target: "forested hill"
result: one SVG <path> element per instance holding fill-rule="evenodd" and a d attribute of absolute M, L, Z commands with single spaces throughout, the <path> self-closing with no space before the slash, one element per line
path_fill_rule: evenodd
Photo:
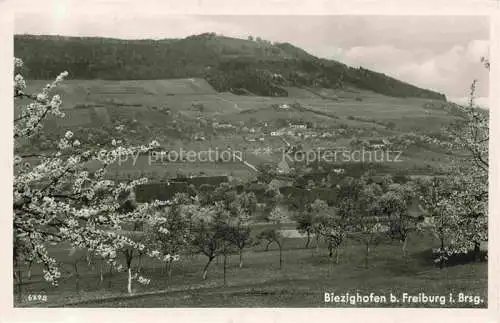
<path fill-rule="evenodd" d="M 67 70 L 73 79 L 88 79 L 129 80 L 203 77 L 218 91 L 230 91 L 237 94 L 251 93 L 266 96 L 288 96 L 284 86 L 337 88 L 346 86 L 374 91 L 385 95 L 401 97 L 417 97 L 446 100 L 443 94 L 417 87 L 382 74 L 363 68 L 353 68 L 333 60 L 320 59 L 289 43 L 273 43 L 263 40 L 229 38 L 211 33 L 207 33 L 179 39 L 149 40 L 123 40 L 106 38 L 20 35 L 14 37 L 14 54 L 25 62 L 24 76 L 29 79 L 52 79 L 61 71 Z"/>

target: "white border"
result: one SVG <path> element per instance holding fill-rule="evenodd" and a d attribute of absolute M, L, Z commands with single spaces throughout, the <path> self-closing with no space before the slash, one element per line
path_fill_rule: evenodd
<path fill-rule="evenodd" d="M 490 167 L 489 285 L 488 309 L 343 309 L 336 308 L 254 309 L 181 309 L 177 308 L 151 309 L 29 309 L 13 308 L 11 216 L 12 151 L 12 122 L 13 118 L 12 99 L 13 16 L 15 11 L 50 12 L 53 3 L 59 1 L 22 0 L 0 1 L 0 122 L 2 157 L 1 188 L 2 210 L 0 218 L 0 256 L 3 260 L 0 269 L 1 284 L 0 291 L 0 322 L 76 322 L 94 320 L 98 322 L 116 322 L 153 320 L 183 322 L 252 322 L 256 321 L 283 322 L 310 322 L 339 320 L 343 322 L 418 322 L 422 321 L 435 322 L 500 322 L 500 292 L 499 283 L 500 265 L 499 240 L 496 235 L 500 233 L 499 202 L 494 197 L 499 196 L 499 152 L 500 132 L 497 128 L 500 111 L 500 65 L 496 60 L 500 55 L 500 18 L 499 3 L 495 1 L 423 0 L 355 0 L 247 0 L 180 0 L 172 1 L 146 0 L 138 1 L 116 0 L 88 1 L 58 0 L 79 11 L 91 14 L 112 14 L 120 10 L 120 6 L 126 5 L 128 10 L 134 10 L 139 15 L 143 12 L 151 11 L 175 14 L 223 14 L 324 15 L 328 14 L 347 15 L 353 14 L 384 15 L 490 15 L 492 26 L 491 35 L 490 110 L 491 114 Z"/>

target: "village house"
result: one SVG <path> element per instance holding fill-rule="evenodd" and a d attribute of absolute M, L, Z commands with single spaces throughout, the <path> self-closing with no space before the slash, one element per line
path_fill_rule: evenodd
<path fill-rule="evenodd" d="M 253 136 L 247 136 L 246 135 L 245 140 L 249 142 L 254 142 L 258 141 L 263 142 L 265 140 L 263 136 L 251 135 Z"/>
<path fill-rule="evenodd" d="M 221 124 L 217 122 L 213 122 L 215 123 L 212 123 L 212 127 L 218 129 L 234 129 L 237 128 L 233 125 L 228 123 L 226 124 Z"/>
<path fill-rule="evenodd" d="M 305 129 L 308 127 L 304 124 L 290 124 L 289 127 L 293 129 Z"/>
<path fill-rule="evenodd" d="M 283 80 L 284 78 L 281 74 L 275 73 L 273 73 L 272 76 L 273 79 L 276 80 Z"/>
<path fill-rule="evenodd" d="M 385 144 L 383 140 L 379 139 L 370 139 L 372 140 L 368 140 L 368 144 L 370 148 L 375 149 L 381 149 L 385 147 Z"/>
<path fill-rule="evenodd" d="M 204 135 L 202 134 L 195 134 L 194 136 L 194 140 L 197 141 L 205 141 L 206 139 Z"/>

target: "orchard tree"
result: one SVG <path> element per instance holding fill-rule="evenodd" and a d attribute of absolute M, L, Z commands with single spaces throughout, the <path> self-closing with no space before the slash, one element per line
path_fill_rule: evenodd
<path fill-rule="evenodd" d="M 308 206 L 308 211 L 312 217 L 312 221 L 311 228 L 316 238 L 316 251 L 319 252 L 319 242 L 326 232 L 324 226 L 326 225 L 328 214 L 329 209 L 327 204 L 324 200 L 317 199 Z M 330 251 L 333 250 L 329 247 L 331 246 L 327 241 Z"/>
<path fill-rule="evenodd" d="M 299 211 L 297 217 L 296 215 L 295 220 L 297 224 L 296 228 L 300 234 L 306 234 L 306 242 L 304 248 L 309 248 L 311 237 L 314 231 L 313 226 L 315 219 L 315 218 L 312 212 L 303 211 Z"/>
<path fill-rule="evenodd" d="M 451 244 L 457 228 L 456 216 L 454 206 L 450 203 L 452 194 L 452 178 L 433 177 L 419 180 L 420 200 L 425 212 L 426 220 L 419 225 L 419 229 L 423 229 L 430 230 L 440 243 L 440 247 L 436 251 L 437 256 L 434 261 L 439 263 L 440 269 L 444 268 L 444 264 L 455 250 Z"/>
<path fill-rule="evenodd" d="M 207 258 L 207 262 L 202 271 L 202 277 L 205 281 L 207 277 L 209 267 L 212 262 L 219 253 L 221 248 L 220 243 L 219 231 L 217 227 L 218 223 L 216 219 L 217 215 L 217 211 L 213 205 L 205 206 L 195 205 L 192 222 L 191 235 L 191 239 L 190 243 L 196 253 L 197 252 L 204 254 Z"/>
<path fill-rule="evenodd" d="M 458 230 L 454 238 L 455 247 L 462 250 L 473 249 L 477 258 L 480 242 L 487 241 L 488 221 L 488 174 L 489 164 L 488 159 L 489 137 L 489 112 L 478 108 L 475 103 L 476 81 L 471 84 L 469 105 L 458 107 L 462 114 L 462 119 L 453 125 L 449 130 L 453 137 L 452 148 L 463 154 L 462 158 L 458 159 L 455 166 L 456 172 L 454 189 L 449 202 L 454 208 Z M 489 62 L 486 58 L 483 62 L 488 69 Z"/>
<path fill-rule="evenodd" d="M 230 205 L 231 217 L 228 223 L 228 231 L 225 236 L 227 241 L 228 240 L 237 248 L 239 256 L 239 268 L 243 268 L 243 250 L 254 243 L 251 234 L 250 219 L 255 212 L 257 207 L 257 200 L 254 193 L 243 193 L 238 195 L 235 201 Z"/>
<path fill-rule="evenodd" d="M 230 223 L 231 219 L 231 212 L 225 200 L 219 200 L 210 205 L 202 206 L 197 202 L 193 205 L 192 214 L 190 234 L 191 238 L 191 244 L 195 251 L 204 254 L 207 258 L 207 262 L 202 271 L 202 277 L 205 281 L 207 277 L 209 267 L 213 260 L 221 254 L 224 258 L 224 272 L 226 269 L 227 257 L 231 251 L 231 236 L 232 232 Z M 221 196 L 232 196 L 232 194 L 228 195 L 224 194 Z"/>
<path fill-rule="evenodd" d="M 125 258 L 125 269 L 127 273 L 127 290 L 129 294 L 132 294 L 132 281 L 134 277 L 132 273 L 132 261 L 138 254 L 141 250 L 140 248 L 136 250 L 132 244 L 125 243 L 121 249 L 122 254 Z M 126 237 L 132 241 L 136 243 L 144 239 L 144 233 L 138 230 L 137 225 L 134 225 L 134 228 L 131 230 L 125 230 L 120 232 L 120 234 Z"/>
<path fill-rule="evenodd" d="M 279 251 L 279 268 L 281 269 L 283 265 L 283 258 L 282 254 L 283 248 L 283 238 L 284 238 L 282 234 L 279 230 L 280 224 L 286 221 L 287 218 L 286 215 L 281 208 L 275 207 L 271 213 L 269 218 L 271 222 L 278 226 L 278 229 L 275 228 L 271 229 L 267 229 L 261 232 L 258 236 L 258 240 L 266 240 L 267 242 L 266 250 L 269 245 L 274 242 L 278 245 Z"/>
<path fill-rule="evenodd" d="M 181 252 L 189 248 L 191 221 L 193 210 L 192 200 L 187 195 L 178 193 L 174 197 L 165 208 L 159 211 L 160 215 L 148 224 L 145 234 L 147 235 L 147 245 L 159 251 L 163 256 L 161 258 L 164 264 L 162 267 L 162 274 L 166 269 L 169 283 L 171 280 L 172 271 L 174 262 L 178 260 Z"/>
<path fill-rule="evenodd" d="M 355 230 L 359 233 L 357 236 L 364 245 L 365 247 L 365 267 L 368 267 L 369 256 L 371 249 L 382 241 L 383 235 L 381 235 L 389 230 L 385 223 L 384 218 L 378 217 L 376 210 L 378 201 L 382 194 L 382 189 L 376 182 L 371 184 L 365 184 L 361 192 L 359 202 L 362 211 L 355 217 L 353 222 Z"/>
<path fill-rule="evenodd" d="M 465 106 L 453 105 L 460 119 L 446 130 L 445 134 L 452 139 L 447 142 L 440 142 L 458 157 L 453 166 L 453 175 L 445 179 L 436 179 L 431 181 L 431 186 L 427 188 L 423 187 L 423 198 L 428 218 L 425 222 L 425 226 L 437 235 L 441 242 L 441 246 L 438 250 L 439 255 L 437 261 L 442 269 L 449 254 L 460 252 L 467 252 L 473 249 L 476 259 L 480 250 L 480 243 L 487 241 L 488 221 L 488 177 L 489 115 L 488 111 L 478 108 L 475 103 L 476 81 L 471 84 L 469 104 Z M 481 59 L 487 69 L 491 67 L 488 59 Z M 431 205 L 435 202 L 440 205 Z"/>
<path fill-rule="evenodd" d="M 284 198 L 280 191 L 278 187 L 270 187 L 265 190 L 264 194 L 265 204 L 264 210 L 263 210 L 266 215 L 266 216 L 268 220 L 271 213 L 275 208 Z"/>
<path fill-rule="evenodd" d="M 59 118 L 64 117 L 61 97 L 51 92 L 68 76 L 67 71 L 61 74 L 38 93 L 28 93 L 25 81 L 20 73 L 23 61 L 15 59 L 14 97 L 15 101 L 14 134 L 13 232 L 14 236 L 14 258 L 16 263 L 32 260 L 42 265 L 45 280 L 56 285 L 61 275 L 58 262 L 48 251 L 48 246 L 67 243 L 76 248 L 87 249 L 115 263 L 117 252 L 127 246 L 135 250 L 145 250 L 149 256 L 156 257 L 160 254 L 155 250 L 146 250 L 143 244 L 135 242 L 120 232 L 122 226 L 152 218 L 155 208 L 163 202 L 143 203 L 130 212 L 119 212 L 121 204 L 120 196 L 133 190 L 136 185 L 145 183 L 146 179 L 132 180 L 125 183 L 117 183 L 105 178 L 107 167 L 120 158 L 128 157 L 141 153 L 145 153 L 158 146 L 158 142 L 136 147 L 123 147 L 118 145 L 115 139 L 102 143 L 99 150 L 88 147 L 69 130 L 50 149 L 42 153 L 33 150 L 30 143 L 43 133 L 44 120 L 49 116 Z"/>
<path fill-rule="evenodd" d="M 338 215 L 335 209 L 329 208 L 327 212 L 320 213 L 316 219 L 315 228 L 316 234 L 324 239 L 327 244 L 329 252 L 329 257 L 332 258 L 333 257 L 333 253 L 335 250 L 335 263 L 338 264 L 340 259 L 340 254 L 341 248 L 345 241 L 347 236 L 348 223 L 345 218 Z"/>
<path fill-rule="evenodd" d="M 234 229 L 233 227 L 222 222 L 218 227 L 219 233 L 220 253 L 223 257 L 223 285 L 227 287 L 227 262 L 228 258 L 234 251 L 235 246 L 232 239 L 233 239 Z M 226 217 L 229 214 L 225 213 Z M 240 256 L 241 258 L 241 253 Z"/>
<path fill-rule="evenodd" d="M 387 217 L 389 225 L 389 233 L 392 238 L 397 238 L 400 242 L 403 256 L 406 256 L 406 250 L 409 233 L 416 228 L 417 219 L 410 214 L 410 207 L 412 204 L 416 195 L 415 189 L 412 184 L 407 183 L 405 184 L 393 184 L 389 185 L 388 189 L 378 200 L 375 206 L 375 215 L 382 217 Z"/>
<path fill-rule="evenodd" d="M 283 265 L 282 249 L 283 243 L 282 241 L 283 239 L 281 232 L 274 228 L 270 229 L 266 229 L 261 232 L 257 237 L 259 240 L 264 240 L 267 242 L 266 249 L 267 251 L 268 246 L 273 243 L 277 243 L 279 250 L 279 268 L 281 269 Z"/>
<path fill-rule="evenodd" d="M 339 205 L 338 212 L 340 216 L 344 218 L 347 223 L 348 230 L 352 232 L 353 237 L 363 243 L 365 251 L 364 254 L 365 266 L 368 267 L 369 255 L 372 247 L 381 242 L 383 232 L 387 231 L 387 226 L 383 223 L 383 219 L 377 216 L 375 211 L 377 202 L 383 192 L 381 186 L 371 181 L 368 174 L 364 174 L 360 179 L 347 178 L 339 184 Z"/>
<path fill-rule="evenodd" d="M 478 260 L 481 242 L 488 241 L 488 214 L 487 207 L 488 201 L 485 195 L 485 185 L 482 181 L 478 183 L 478 181 L 468 176 L 461 176 L 455 178 L 454 188 L 451 195 L 449 203 L 453 206 L 456 225 L 456 231 L 454 231 L 453 243 L 456 249 L 462 252 L 467 252 L 473 250 L 475 260 Z"/>

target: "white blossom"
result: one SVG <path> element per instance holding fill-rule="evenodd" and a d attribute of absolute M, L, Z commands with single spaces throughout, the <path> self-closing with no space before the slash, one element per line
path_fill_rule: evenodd
<path fill-rule="evenodd" d="M 139 152 L 146 152 L 154 145 L 150 144 L 137 147 L 118 147 L 119 140 L 114 140 L 115 146 L 112 150 L 95 151 L 82 149 L 80 141 L 73 138 L 73 132 L 67 131 L 64 136 L 54 143 L 55 154 L 27 163 L 16 151 L 14 158 L 13 209 L 14 209 L 13 226 L 16 246 L 27 246 L 18 250 L 15 256 L 19 259 L 34 259 L 44 267 L 43 278 L 55 286 L 61 275 L 58 261 L 48 254 L 44 246 L 57 244 L 63 241 L 76 249 L 86 249 L 95 253 L 114 265 L 119 271 L 122 267 L 118 255 L 124 247 L 142 250 L 145 254 L 160 258 L 161 253 L 153 247 L 120 234 L 122 226 L 139 221 L 144 221 L 155 218 L 155 214 L 162 203 L 158 201 L 151 203 L 139 203 L 133 211 L 123 214 L 119 213 L 120 203 L 116 200 L 120 192 L 133 190 L 135 186 L 145 183 L 148 179 L 141 179 L 124 184 L 105 179 L 106 167 L 96 170 L 91 177 L 86 168 L 86 162 L 103 160 L 104 165 L 122 154 L 135 154 Z M 51 91 L 69 75 L 63 71 L 54 82 L 49 83 L 38 93 L 28 96 L 36 99 L 23 106 L 14 127 L 14 148 L 18 141 L 38 135 L 43 128 L 43 118 L 49 113 L 57 117 L 64 117 L 61 98 L 58 94 L 51 96 Z M 14 79 L 14 89 L 18 91 L 25 88 L 24 78 L 19 74 Z M 17 67 L 23 66 L 21 60 L 13 60 Z M 147 278 L 141 277 L 140 283 L 150 283 Z M 44 229 L 52 226 L 53 231 Z"/>
<path fill-rule="evenodd" d="M 15 68 L 19 68 L 23 66 L 23 61 L 20 59 L 15 57 L 14 60 L 14 66 Z"/>

